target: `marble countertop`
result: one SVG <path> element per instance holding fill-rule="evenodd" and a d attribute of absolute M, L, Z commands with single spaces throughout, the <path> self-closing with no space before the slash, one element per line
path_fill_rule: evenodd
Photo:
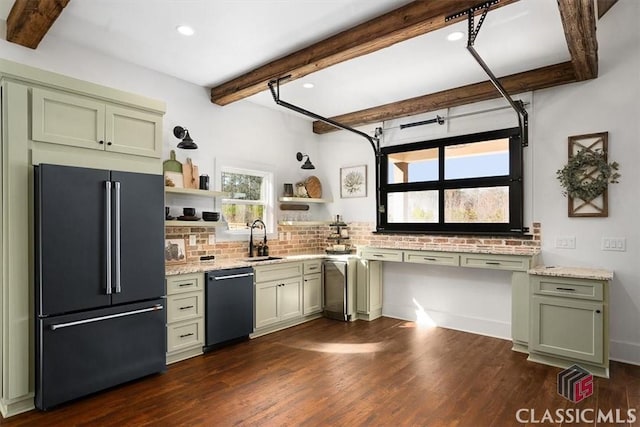
<path fill-rule="evenodd" d="M 364 246 L 359 248 L 359 250 L 371 249 L 376 250 L 393 250 L 397 251 L 401 250 L 412 251 L 427 251 L 440 252 L 463 253 L 502 255 L 529 256 L 534 256 L 540 253 L 540 247 L 508 246 L 503 247 L 491 246 L 484 246 L 438 245 L 424 245 L 419 247 L 408 245 L 406 246 L 391 247 L 385 246 Z"/>
<path fill-rule="evenodd" d="M 322 254 L 301 254 L 295 255 L 284 256 L 279 259 L 267 260 L 258 260 L 249 262 L 244 259 L 226 259 L 205 261 L 176 265 L 166 266 L 165 271 L 166 276 L 201 272 L 225 269 L 245 267 L 250 267 L 275 264 L 287 262 L 303 261 L 317 259 L 322 259 L 330 257 L 334 258 L 337 256 Z M 342 257 L 355 256 L 355 254 L 351 255 L 342 255 Z"/>
<path fill-rule="evenodd" d="M 527 271 L 532 275 L 537 275 L 558 277 L 575 278 L 598 280 L 612 280 L 614 273 L 611 271 L 603 269 L 599 269 L 576 267 L 552 266 L 547 266 L 541 265 Z"/>

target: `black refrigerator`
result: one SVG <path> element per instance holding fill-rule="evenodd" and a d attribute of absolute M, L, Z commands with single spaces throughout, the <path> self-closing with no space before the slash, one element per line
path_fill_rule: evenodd
<path fill-rule="evenodd" d="M 131 380 L 165 370 L 166 332 L 164 265 L 164 181 L 162 175 L 155 175 L 41 164 L 34 170 L 35 218 L 35 347 L 36 353 L 35 404 L 37 408 L 45 410 L 62 403 Z"/>

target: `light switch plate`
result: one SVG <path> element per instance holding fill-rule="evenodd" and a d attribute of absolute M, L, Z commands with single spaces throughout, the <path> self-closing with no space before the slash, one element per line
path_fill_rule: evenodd
<path fill-rule="evenodd" d="M 209 234 L 208 237 L 208 244 L 211 245 L 215 245 L 215 234 Z"/>
<path fill-rule="evenodd" d="M 189 235 L 189 245 L 191 246 L 195 246 L 197 242 L 196 240 L 196 236 L 194 235 Z"/>
<path fill-rule="evenodd" d="M 567 249 L 575 249 L 576 247 L 576 240 L 575 236 L 560 236 L 556 238 L 556 248 Z"/>
<path fill-rule="evenodd" d="M 606 251 L 622 251 L 622 252 L 626 251 L 626 238 L 622 237 L 602 237 L 601 250 Z"/>

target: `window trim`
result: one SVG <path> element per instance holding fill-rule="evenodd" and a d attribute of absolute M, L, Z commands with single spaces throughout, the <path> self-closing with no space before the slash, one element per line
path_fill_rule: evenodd
<path fill-rule="evenodd" d="M 218 209 L 222 212 L 222 204 L 232 202 L 239 204 L 254 205 L 265 205 L 265 217 L 263 220 L 267 228 L 267 234 L 271 236 L 276 232 L 275 217 L 275 174 L 271 169 L 243 168 L 233 166 L 221 165 L 217 175 L 219 184 L 222 190 L 222 173 L 228 173 L 241 174 L 259 176 L 263 178 L 265 187 L 264 203 L 256 200 L 245 200 L 220 197 Z M 251 228 L 247 227 L 243 229 L 226 229 L 225 233 L 231 236 L 248 236 Z"/>
<path fill-rule="evenodd" d="M 521 140 L 520 129 L 516 127 L 477 133 L 384 147 L 380 148 L 380 191 L 378 232 L 457 234 L 512 234 L 521 235 L 525 232 L 523 216 L 524 204 L 523 179 L 523 152 Z M 445 223 L 444 206 L 444 191 L 448 189 L 493 187 L 494 186 L 507 186 L 509 190 L 509 223 Z M 509 138 L 509 175 L 454 179 L 445 180 L 444 155 L 444 147 L 493 140 L 502 138 Z M 389 193 L 415 191 L 438 190 L 438 223 L 389 223 L 386 205 Z M 426 149 L 439 148 L 439 179 L 435 181 L 428 181 L 404 183 L 388 183 L 389 169 L 389 154 Z"/>

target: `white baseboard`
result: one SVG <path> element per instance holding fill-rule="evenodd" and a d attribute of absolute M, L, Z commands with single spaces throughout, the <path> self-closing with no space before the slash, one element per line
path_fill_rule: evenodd
<path fill-rule="evenodd" d="M 35 409 L 34 402 L 33 394 L 30 394 L 23 397 L 15 399 L 8 400 L 0 399 L 0 413 L 4 419 L 13 416 Z"/>
<path fill-rule="evenodd" d="M 511 340 L 511 323 L 491 319 L 470 317 L 454 313 L 441 312 L 427 309 L 428 314 L 437 326 L 496 338 Z M 384 305 L 383 310 L 383 316 L 410 321 L 416 321 L 415 306 L 398 306 Z"/>
<path fill-rule="evenodd" d="M 640 344 L 628 342 L 612 340 L 610 342 L 610 360 L 636 365 L 640 365 Z"/>

